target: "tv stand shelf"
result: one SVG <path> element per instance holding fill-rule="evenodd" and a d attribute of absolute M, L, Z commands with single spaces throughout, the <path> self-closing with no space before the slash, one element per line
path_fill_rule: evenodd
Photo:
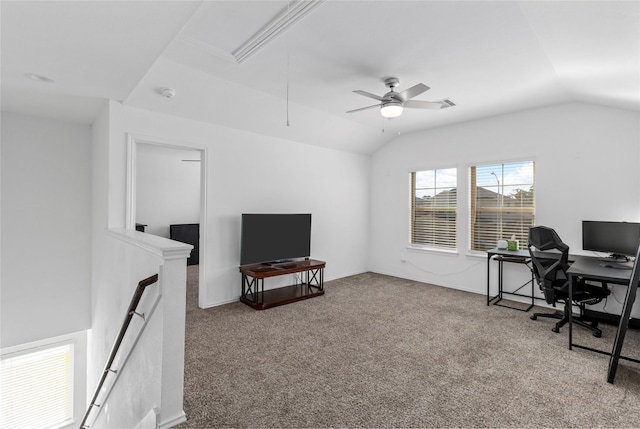
<path fill-rule="evenodd" d="M 304 260 L 272 265 L 255 264 L 239 266 L 242 277 L 242 292 L 240 301 L 258 310 L 269 308 L 319 296 L 324 294 L 323 281 L 325 262 L 314 260 Z M 264 291 L 264 279 L 295 273 L 305 273 L 305 281 L 289 286 Z"/>

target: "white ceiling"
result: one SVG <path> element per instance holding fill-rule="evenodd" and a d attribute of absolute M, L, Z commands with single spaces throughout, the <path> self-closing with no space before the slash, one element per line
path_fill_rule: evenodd
<path fill-rule="evenodd" d="M 113 99 L 134 106 L 310 144 L 369 154 L 398 134 L 535 107 L 576 100 L 640 111 L 640 1 L 324 1 L 298 21 L 289 19 L 289 27 L 242 62 L 235 61 L 234 52 L 275 20 L 309 1 L 292 1 L 5 1 L 1 1 L 1 109 L 88 123 L 96 117 L 105 99 Z M 401 117 L 384 121 L 376 109 L 347 114 L 348 110 L 375 104 L 373 100 L 351 92 L 358 89 L 381 95 L 385 93 L 384 78 L 394 76 L 400 79 L 399 91 L 421 82 L 432 88 L 416 100 L 452 99 L 457 106 L 442 110 L 406 109 Z M 53 84 L 26 79 L 24 73 L 35 73 L 54 79 Z M 158 93 L 164 87 L 175 88 L 177 95 L 170 100 Z"/>

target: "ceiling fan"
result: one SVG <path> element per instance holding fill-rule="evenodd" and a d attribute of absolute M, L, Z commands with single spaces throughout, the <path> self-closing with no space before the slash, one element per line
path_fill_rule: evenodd
<path fill-rule="evenodd" d="M 384 83 L 391 90 L 383 96 L 380 96 L 361 90 L 352 91 L 381 102 L 380 104 L 369 106 L 348 111 L 345 113 L 350 113 L 373 108 L 379 107 L 383 117 L 392 118 L 400 116 L 405 108 L 434 109 L 441 109 L 456 106 L 450 99 L 445 99 L 434 101 L 425 101 L 411 100 L 415 97 L 430 89 L 429 87 L 421 83 L 416 85 L 401 92 L 395 92 L 394 90 L 399 84 L 399 79 L 394 77 L 385 79 Z"/>

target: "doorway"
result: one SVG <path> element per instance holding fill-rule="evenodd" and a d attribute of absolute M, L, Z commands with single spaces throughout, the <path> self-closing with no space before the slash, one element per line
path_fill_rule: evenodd
<path fill-rule="evenodd" d="M 128 152 L 127 197 L 127 212 L 126 227 L 162 237 L 185 242 L 195 246 L 187 266 L 187 299 L 196 301 L 190 304 L 203 308 L 206 301 L 204 284 L 206 229 L 205 220 L 206 194 L 205 190 L 206 164 L 206 149 L 174 144 L 156 139 L 150 140 L 130 136 Z"/>

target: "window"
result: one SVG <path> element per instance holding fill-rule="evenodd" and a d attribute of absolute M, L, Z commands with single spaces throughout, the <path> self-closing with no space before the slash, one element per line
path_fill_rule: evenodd
<path fill-rule="evenodd" d="M 470 249 L 484 251 L 495 247 L 499 239 L 509 239 L 513 236 L 523 244 L 527 241 L 529 227 L 534 225 L 535 216 L 534 171 L 534 161 L 528 161 L 476 166 L 470 168 Z"/>
<path fill-rule="evenodd" d="M 411 188 L 411 244 L 422 246 L 447 249 L 456 249 L 457 197 L 457 168 L 410 172 Z"/>
<path fill-rule="evenodd" d="M 11 428 L 56 428 L 72 422 L 73 416 L 73 352 L 74 347 L 72 343 L 59 344 L 2 355 L 0 375 L 3 382 L 0 388 L 0 427 Z"/>

